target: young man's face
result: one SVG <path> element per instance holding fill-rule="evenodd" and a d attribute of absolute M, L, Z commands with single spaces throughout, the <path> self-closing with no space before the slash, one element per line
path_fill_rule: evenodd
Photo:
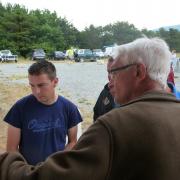
<path fill-rule="evenodd" d="M 56 97 L 55 92 L 55 88 L 58 82 L 58 78 L 50 79 L 47 74 L 41 74 L 39 75 L 28 75 L 29 83 L 31 87 L 32 93 L 36 98 L 38 101 L 44 104 L 49 104 L 53 103 Z"/>

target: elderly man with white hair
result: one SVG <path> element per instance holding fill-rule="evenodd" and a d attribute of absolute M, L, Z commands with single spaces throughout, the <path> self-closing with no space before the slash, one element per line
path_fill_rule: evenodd
<path fill-rule="evenodd" d="M 21 155 L 17 153 L 5 153 L 0 156 L 0 180 L 58 180 L 62 179 L 67 180 L 82 180 L 86 179 L 93 180 L 169 180 L 175 180 L 180 179 L 180 104 L 172 94 L 165 92 L 167 76 L 169 71 L 170 53 L 168 46 L 163 40 L 156 38 L 151 39 L 145 38 L 140 38 L 128 44 L 119 46 L 115 55 L 115 60 L 112 65 L 111 69 L 114 97 L 116 102 L 121 104 L 121 107 L 115 109 L 104 115 L 99 117 L 95 123 L 81 136 L 78 142 L 72 150 L 64 152 L 58 152 L 50 156 L 46 161 L 35 166 L 29 166 Z"/>

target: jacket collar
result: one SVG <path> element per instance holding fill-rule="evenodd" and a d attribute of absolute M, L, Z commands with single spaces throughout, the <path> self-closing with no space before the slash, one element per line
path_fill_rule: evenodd
<path fill-rule="evenodd" d="M 156 101 L 160 100 L 161 101 L 172 101 L 180 103 L 173 94 L 165 92 L 166 91 L 150 91 L 146 92 L 142 95 L 132 100 L 125 104 L 121 105 L 121 107 L 124 106 L 137 102 L 142 101 L 154 101 L 152 100 Z"/>

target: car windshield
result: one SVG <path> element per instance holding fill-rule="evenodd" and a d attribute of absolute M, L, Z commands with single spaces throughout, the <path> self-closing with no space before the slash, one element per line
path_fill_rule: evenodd
<path fill-rule="evenodd" d="M 43 49 L 42 49 L 37 49 L 33 51 L 36 53 L 46 54 L 45 53 Z"/>
<path fill-rule="evenodd" d="M 85 49 L 85 53 L 90 54 L 92 54 L 92 51 L 89 49 Z"/>
<path fill-rule="evenodd" d="M 60 51 L 55 51 L 55 54 L 59 55 L 64 54 Z"/>
<path fill-rule="evenodd" d="M 9 54 L 11 52 L 8 50 L 1 50 L 1 53 L 4 54 Z"/>

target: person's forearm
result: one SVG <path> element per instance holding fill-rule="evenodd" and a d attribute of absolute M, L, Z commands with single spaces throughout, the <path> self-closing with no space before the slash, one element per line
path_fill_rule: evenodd
<path fill-rule="evenodd" d="M 32 165 L 28 165 L 22 155 L 18 153 L 5 153 L 0 156 L 0 179 L 3 180 L 25 179 L 32 180 L 38 179 L 39 180 L 55 180 L 64 179 L 68 180 L 77 179 L 84 179 L 88 177 L 91 179 L 107 179 L 107 174 L 109 174 L 110 164 L 111 160 L 109 155 L 112 154 L 110 146 L 112 143 L 110 138 L 109 133 L 104 126 L 103 127 L 100 123 L 96 123 L 96 126 L 91 126 L 81 137 L 77 144 L 71 141 L 67 146 L 67 148 L 72 145 L 76 144 L 72 152 L 70 151 L 58 152 L 53 154 L 43 162 L 37 164 L 34 168 Z M 102 151 L 102 147 L 106 147 L 106 151 Z M 96 172 L 97 170 L 96 176 L 91 172 Z M 99 135 L 98 132 L 102 132 Z M 103 171 L 100 170 L 103 169 Z"/>
<path fill-rule="evenodd" d="M 65 151 L 70 150 L 73 148 L 76 143 L 77 142 L 71 142 L 67 144 L 65 148 Z"/>
<path fill-rule="evenodd" d="M 17 147 L 13 146 L 7 146 L 6 150 L 8 151 L 6 152 L 18 152 L 19 150 L 17 145 Z"/>
<path fill-rule="evenodd" d="M 0 150 L 0 155 L 4 153 L 6 151 L 1 149 Z"/>

